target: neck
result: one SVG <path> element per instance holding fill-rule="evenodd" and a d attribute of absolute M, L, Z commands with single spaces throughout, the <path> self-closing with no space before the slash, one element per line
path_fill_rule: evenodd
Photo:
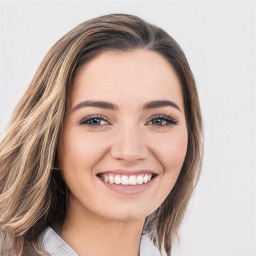
<path fill-rule="evenodd" d="M 138 256 L 139 254 L 140 239 L 145 219 L 129 221 L 118 221 L 105 219 L 99 216 L 96 216 L 88 212 L 78 213 L 72 212 L 68 210 L 62 228 L 61 234 L 64 240 L 76 251 L 79 256 L 97 255 L 112 256 Z"/>

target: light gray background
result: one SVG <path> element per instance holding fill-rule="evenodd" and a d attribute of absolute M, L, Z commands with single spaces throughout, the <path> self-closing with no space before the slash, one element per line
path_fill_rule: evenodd
<path fill-rule="evenodd" d="M 256 153 L 256 139 L 255 135 L 256 127 L 256 74 L 256 5 L 251 1 L 119 1 L 34 1 L 6 1 L 0 0 L 0 133 L 3 132 L 14 108 L 29 82 L 42 59 L 51 46 L 64 34 L 83 21 L 100 15 L 119 12 L 135 14 L 163 28 L 174 37 L 184 50 L 196 79 L 203 113 L 205 128 L 205 156 L 202 176 L 195 193 L 188 213 L 181 230 L 181 239 L 180 244 L 175 246 L 173 256 L 256 256 L 256 250 L 256 187 L 255 163 Z"/>

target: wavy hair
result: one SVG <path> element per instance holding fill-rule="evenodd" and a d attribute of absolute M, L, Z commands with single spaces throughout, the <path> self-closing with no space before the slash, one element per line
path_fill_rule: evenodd
<path fill-rule="evenodd" d="M 101 52 L 114 51 L 122 52 L 137 49 L 145 49 L 159 53 L 169 61 L 181 83 L 184 103 L 188 134 L 188 143 L 186 156 L 180 174 L 174 187 L 162 205 L 148 217 L 145 231 L 159 248 L 163 248 L 167 253 L 171 253 L 172 243 L 183 218 L 188 203 L 199 177 L 201 168 L 203 143 L 202 134 L 202 121 L 199 101 L 194 78 L 184 53 L 174 39 L 162 29 L 135 16 L 124 14 L 111 14 L 92 19 L 79 25 L 62 37 L 50 50 L 40 65 L 35 75 L 16 108 L 0 145 L 0 246 L 11 249 L 17 256 L 24 255 L 24 245 L 28 245 L 37 251 L 39 255 L 45 255 L 41 249 L 40 235 L 48 224 L 57 222 L 62 223 L 65 215 L 67 200 L 67 188 L 58 169 L 57 151 L 68 101 L 68 97 L 74 75 L 78 68 Z"/>

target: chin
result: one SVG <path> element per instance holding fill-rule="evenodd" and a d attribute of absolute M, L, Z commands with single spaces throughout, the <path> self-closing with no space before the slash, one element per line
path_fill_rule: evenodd
<path fill-rule="evenodd" d="M 119 209 L 112 209 L 108 211 L 104 211 L 103 217 L 109 220 L 117 222 L 134 222 L 142 220 L 144 221 L 146 217 L 150 215 L 154 210 L 153 209 L 138 207 L 140 206 L 134 207 L 130 207 L 132 206 L 127 205 L 127 207 L 119 207 Z"/>

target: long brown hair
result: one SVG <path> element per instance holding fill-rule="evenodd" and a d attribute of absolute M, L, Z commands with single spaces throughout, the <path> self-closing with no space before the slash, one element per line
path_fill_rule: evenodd
<path fill-rule="evenodd" d="M 89 20 L 79 25 L 64 36 L 53 46 L 44 59 L 38 69 L 26 92 L 15 109 L 7 131 L 0 145 L 0 224 L 1 232 L 0 245 L 7 241 L 17 255 L 22 255 L 24 244 L 28 244 L 40 253 L 40 235 L 46 226 L 57 221 L 61 223 L 64 218 L 66 209 L 67 191 L 66 186 L 58 169 L 57 150 L 67 105 L 68 94 L 75 71 L 83 64 L 103 51 L 127 51 L 135 49 L 145 49 L 159 53 L 167 59 L 174 69 L 181 83 L 183 96 L 188 133 L 188 143 L 186 157 L 176 184 L 162 205 L 147 218 L 146 231 L 159 248 L 163 247 L 168 254 L 171 250 L 173 239 L 183 218 L 189 200 L 199 177 L 202 157 L 202 123 L 200 107 L 195 82 L 187 60 L 182 50 L 172 37 L 159 27 L 152 25 L 135 16 L 123 14 L 112 14 Z"/>

